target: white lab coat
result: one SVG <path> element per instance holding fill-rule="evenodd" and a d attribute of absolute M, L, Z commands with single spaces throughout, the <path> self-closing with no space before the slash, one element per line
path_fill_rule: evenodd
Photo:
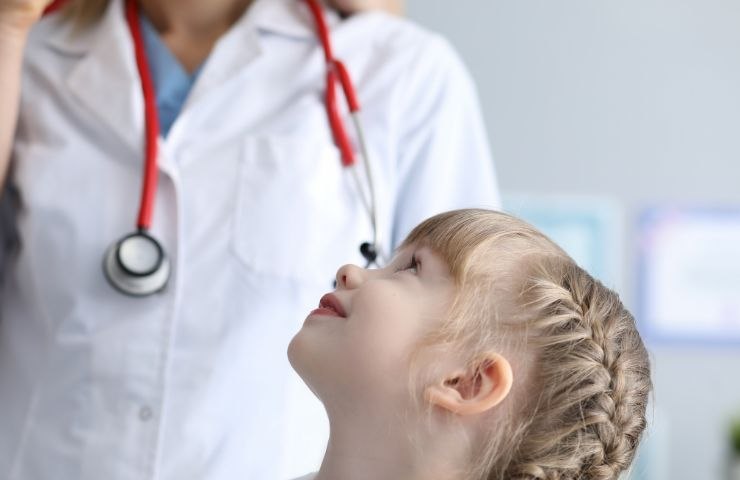
<path fill-rule="evenodd" d="M 23 204 L 18 223 L 23 249 L 7 268 L 0 312 L 0 478 L 14 480 L 171 480 L 272 479 L 292 477 L 316 469 L 324 449 L 327 431 L 322 408 L 291 371 L 285 353 L 288 342 L 321 295 L 330 289 L 336 268 L 345 262 L 362 263 L 357 246 L 371 237 L 371 229 L 348 172 L 341 167 L 323 108 L 324 63 L 307 10 L 298 0 L 257 0 L 244 16 L 216 45 L 168 137 L 160 142 L 160 178 L 152 231 L 172 258 L 173 275 L 165 292 L 146 298 L 129 298 L 110 287 L 102 274 L 102 256 L 109 245 L 134 228 L 139 199 L 143 157 L 143 102 L 121 0 L 113 0 L 100 24 L 78 36 L 56 14 L 42 20 L 32 32 L 25 61 L 19 126 L 12 154 Z M 395 246 L 418 221 L 439 211 L 466 206 L 497 207 L 498 193 L 473 87 L 457 56 L 445 41 L 403 20 L 372 12 L 344 20 L 329 14 L 337 56 L 345 60 L 358 88 L 375 175 L 382 240 L 386 246 Z"/>

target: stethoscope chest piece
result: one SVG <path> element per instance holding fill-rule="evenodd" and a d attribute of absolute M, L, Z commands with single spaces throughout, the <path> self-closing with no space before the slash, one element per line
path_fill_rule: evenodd
<path fill-rule="evenodd" d="M 170 275 L 170 264 L 161 245 L 152 237 L 143 231 L 139 231 L 128 235 L 114 244 L 107 250 L 104 261 L 104 271 L 107 278 L 114 287 L 126 294 L 134 296 L 146 296 L 162 290 L 166 285 Z"/>

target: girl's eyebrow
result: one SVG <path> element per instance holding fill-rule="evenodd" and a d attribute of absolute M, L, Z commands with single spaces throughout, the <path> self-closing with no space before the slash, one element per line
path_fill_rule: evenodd
<path fill-rule="evenodd" d="M 394 257 L 390 263 L 390 265 L 395 265 L 401 263 L 405 263 L 415 254 L 415 250 L 407 250 L 409 251 L 402 252 L 398 252 Z"/>
<path fill-rule="evenodd" d="M 432 250 L 431 248 L 425 245 L 417 245 L 419 246 L 415 246 L 413 250 L 413 254 L 417 256 L 417 258 L 421 255 L 426 256 L 433 251 Z"/>
<path fill-rule="evenodd" d="M 402 248 L 397 248 L 393 253 L 392 260 L 391 258 L 391 263 L 395 262 L 398 259 L 404 254 L 409 251 L 413 254 L 413 252 L 417 250 L 417 247 L 414 245 L 407 245 Z"/>

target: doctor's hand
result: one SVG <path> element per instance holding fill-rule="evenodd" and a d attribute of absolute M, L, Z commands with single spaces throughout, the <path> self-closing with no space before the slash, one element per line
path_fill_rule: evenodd
<path fill-rule="evenodd" d="M 328 3 L 334 8 L 344 14 L 350 14 L 368 10 L 384 10 L 393 14 L 403 14 L 404 6 L 404 0 L 328 0 Z"/>
<path fill-rule="evenodd" d="M 9 30 L 15 30 L 21 32 L 26 32 L 37 20 L 41 18 L 45 8 L 52 3 L 52 0 L 0 0 L 0 29 Z"/>

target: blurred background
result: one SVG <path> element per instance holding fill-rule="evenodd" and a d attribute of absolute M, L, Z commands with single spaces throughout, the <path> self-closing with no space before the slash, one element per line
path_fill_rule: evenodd
<path fill-rule="evenodd" d="M 735 479 L 740 452 L 733 450 L 732 421 L 740 415 L 740 2 L 727 0 L 406 0 L 410 18 L 445 35 L 464 58 L 477 84 L 507 209 L 541 226 L 608 285 L 618 289 L 637 318 L 652 354 L 655 389 L 649 431 L 631 478 L 658 480 Z"/>

